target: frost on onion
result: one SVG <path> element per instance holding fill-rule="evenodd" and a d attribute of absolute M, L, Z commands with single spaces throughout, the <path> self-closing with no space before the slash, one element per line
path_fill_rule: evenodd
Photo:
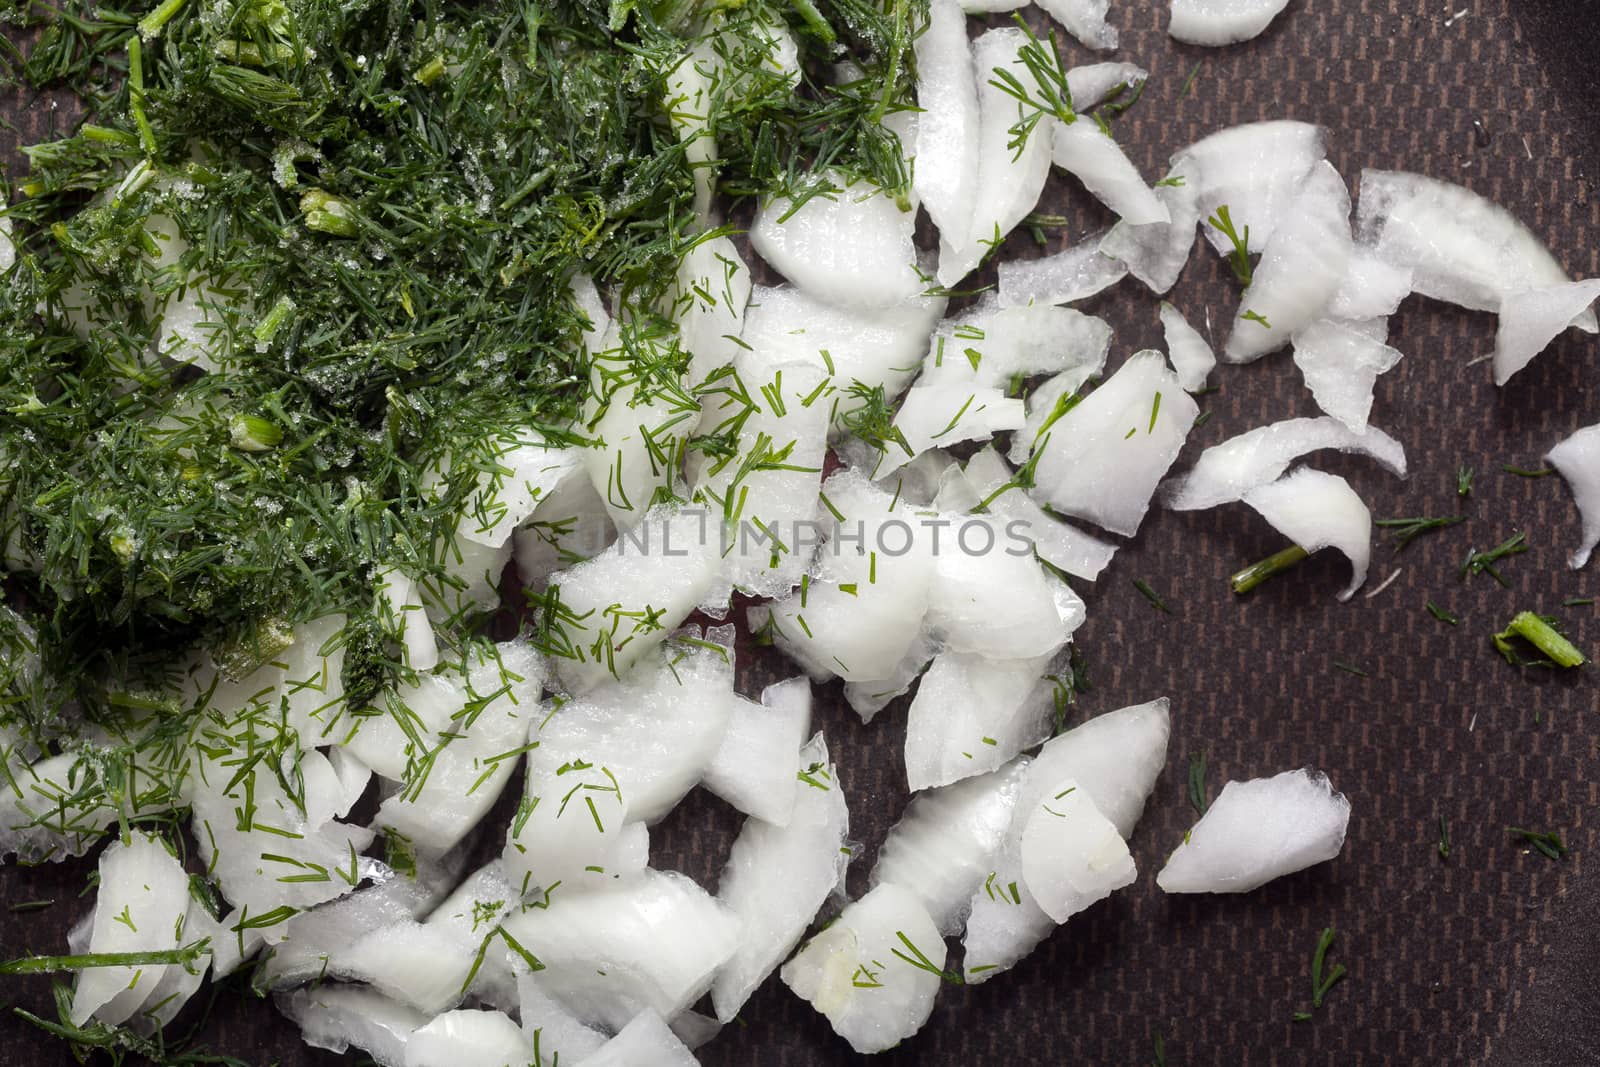
<path fill-rule="evenodd" d="M 1494 358 L 1495 384 L 1504 385 L 1539 354 L 1561 333 L 1590 313 L 1589 308 L 1600 295 L 1600 279 L 1592 279 L 1543 288 L 1507 293 L 1501 301 Z"/>
<path fill-rule="evenodd" d="M 1013 145 L 1011 129 L 1018 121 L 1018 101 L 992 83 L 995 69 L 1011 69 L 1025 86 L 1032 76 L 1019 56 L 1029 39 L 1020 29 L 1006 27 L 989 30 L 973 42 L 973 58 L 978 76 L 979 129 L 977 165 L 977 201 L 966 231 L 941 231 L 941 248 L 937 274 L 940 285 L 954 286 L 977 266 L 987 251 L 1001 240 L 1035 207 L 1048 176 L 1051 148 L 1048 137 L 1037 130 L 1018 151 Z"/>
<path fill-rule="evenodd" d="M 1288 4 L 1288 0 L 1172 0 L 1169 32 L 1172 37 L 1187 44 L 1206 46 L 1224 46 L 1249 40 L 1259 35 Z"/>
<path fill-rule="evenodd" d="M 1559 443 L 1547 453 L 1547 459 L 1569 485 L 1582 522 L 1581 544 L 1569 555 L 1569 566 L 1576 570 L 1586 565 L 1595 546 L 1600 543 L 1600 425 L 1582 428 Z"/>
<path fill-rule="evenodd" d="M 965 234 L 972 224 L 978 186 L 979 130 L 978 86 L 965 15 L 956 0 L 934 0 L 929 6 L 929 22 L 913 43 L 917 69 L 916 98 L 920 110 L 916 131 L 913 188 L 936 226 L 942 234 Z"/>
<path fill-rule="evenodd" d="M 835 921 L 812 938 L 781 970 L 782 981 L 797 995 L 809 1002 L 858 1053 L 873 1053 L 891 1048 L 920 1030 L 929 1017 L 940 986 L 947 948 L 935 924 L 915 894 L 886 882 L 873 888 L 867 895 L 847 906 Z"/>
<path fill-rule="evenodd" d="M 1199 411 L 1159 352 L 1145 351 L 1133 355 L 1110 378 L 1059 417 L 1034 447 L 1042 453 L 1035 472 L 1034 498 L 1065 515 L 1086 519 L 1114 533 L 1130 536 L 1137 532 L 1157 485 L 1176 458 Z"/>
<path fill-rule="evenodd" d="M 548 908 L 529 908 L 502 920 L 504 928 L 545 966 L 535 976 L 544 990 L 587 1023 L 617 1029 L 647 1007 L 671 1019 L 709 990 L 717 970 L 738 951 L 739 923 L 731 911 L 682 874 L 646 869 L 637 877 L 576 893 L 552 892 Z"/>
<path fill-rule="evenodd" d="M 912 298 L 925 288 L 913 242 L 914 216 L 865 179 L 852 181 L 840 173 L 819 175 L 829 190 L 798 203 L 787 197 L 770 198 L 761 207 L 749 234 L 752 246 L 764 261 L 812 296 L 838 306 L 865 309 L 887 308 Z"/>
<path fill-rule="evenodd" d="M 1350 200 L 1343 179 L 1330 163 L 1323 161 L 1316 163 L 1298 187 L 1286 216 L 1280 219 L 1242 298 L 1223 357 L 1230 363 L 1248 362 L 1279 349 L 1297 332 L 1317 320 L 1346 279 L 1353 247 L 1349 222 Z"/>
<path fill-rule="evenodd" d="M 998 268 L 998 301 L 1001 307 L 1018 307 L 1036 304 L 1065 304 L 1087 299 L 1119 281 L 1128 274 L 1130 267 L 1100 250 L 1105 234 L 1096 234 L 1085 238 L 1081 243 L 1053 255 L 1037 259 L 1003 261 Z"/>
<path fill-rule="evenodd" d="M 981 655 L 946 652 L 936 656 L 921 679 L 907 716 L 905 751 L 907 782 L 912 793 L 994 770 L 1050 735 L 1053 709 L 1053 683 L 1043 678 L 1051 656 L 997 661 Z"/>
<path fill-rule="evenodd" d="M 1212 348 L 1173 305 L 1162 301 L 1159 313 L 1168 350 L 1168 357 L 1177 374 L 1181 386 L 1186 392 L 1197 393 L 1204 389 L 1209 375 L 1216 365 L 1216 359 Z"/>
<path fill-rule="evenodd" d="M 1407 468 L 1403 445 L 1374 426 L 1359 433 L 1332 417 L 1288 419 L 1253 429 L 1205 450 L 1193 468 L 1185 475 L 1173 479 L 1163 486 L 1163 503 L 1172 510 L 1201 510 L 1236 501 L 1253 489 L 1277 480 L 1294 461 L 1312 452 L 1330 448 L 1367 455 L 1396 475 L 1404 478 Z"/>
<path fill-rule="evenodd" d="M 1352 581 L 1338 596 L 1341 601 L 1348 600 L 1365 581 L 1370 561 L 1372 522 L 1370 511 L 1344 478 L 1307 468 L 1302 468 L 1272 483 L 1255 488 L 1244 494 L 1243 500 L 1281 533 L 1310 554 L 1326 547 L 1335 547 L 1351 561 Z"/>
<path fill-rule="evenodd" d="M 99 887 L 86 951 L 96 954 L 109 953 L 175 951 L 211 935 L 196 919 L 186 871 L 158 837 L 136 832 L 125 841 L 114 841 L 99 858 Z M 73 993 L 70 1017 L 73 1024 L 81 1027 L 92 1018 L 112 1026 L 127 1021 L 145 1005 L 156 1006 L 150 998 L 174 970 L 183 972 L 183 964 L 131 967 L 88 967 L 79 972 Z M 197 977 L 187 993 L 192 994 L 207 963 L 203 954 L 193 965 Z"/>
<path fill-rule="evenodd" d="M 84 791 L 83 787 L 91 778 L 90 761 L 81 754 L 63 753 L 10 769 L 10 785 L 0 790 L 0 861 L 13 854 L 24 864 L 55 862 L 85 854 L 117 819 L 118 811 L 101 795 Z"/>
<path fill-rule="evenodd" d="M 917 895 L 944 936 L 958 934 L 970 910 L 972 894 L 979 890 L 1009 827 L 1027 757 L 1021 757 L 1000 768 L 916 794 L 881 846 L 871 876 L 872 884 L 893 883 Z"/>
<path fill-rule="evenodd" d="M 1370 320 L 1364 323 L 1349 323 L 1323 318 L 1300 331 L 1294 336 L 1294 360 L 1319 407 L 1357 433 L 1364 433 L 1367 429 L 1376 378 L 1394 368 L 1403 354 L 1385 343 L 1386 319 Z"/>
<path fill-rule="evenodd" d="M 1392 266 L 1413 271 L 1412 289 L 1419 294 L 1475 310 L 1498 311 L 1502 300 L 1511 292 L 1560 286 L 1571 280 L 1542 241 L 1508 211 L 1461 186 L 1413 173 L 1367 169 L 1362 172 L 1357 216 L 1360 241 Z M 1572 324 L 1590 334 L 1598 330 L 1593 310 L 1581 313 Z"/>
<path fill-rule="evenodd" d="M 793 768 L 794 754 L 801 746 L 810 728 L 812 700 L 809 679 L 797 677 L 765 687 L 759 704 L 736 695 L 723 737 L 705 772 L 702 785 L 741 811 L 778 827 L 788 824 L 799 786 Z"/>
<path fill-rule="evenodd" d="M 1085 118 L 1071 123 L 1056 123 L 1052 145 L 1052 158 L 1055 165 L 1077 177 L 1087 190 L 1131 226 L 1169 224 L 1173 221 L 1169 210 L 1146 183 L 1118 144 L 1098 123 Z"/>
<path fill-rule="evenodd" d="M 1298 187 L 1314 166 L 1326 156 L 1321 128 L 1293 120 L 1274 120 L 1225 128 L 1183 149 L 1173 157 L 1173 171 L 1187 175 L 1187 183 L 1193 186 L 1200 217 L 1212 218 L 1220 207 L 1226 206 L 1240 235 L 1248 225 L 1252 249 L 1268 248 L 1278 225 L 1291 216 Z M 1232 252 L 1232 244 L 1219 230 L 1208 225 L 1202 229 L 1219 255 Z"/>
<path fill-rule="evenodd" d="M 789 759 L 790 776 L 799 783 L 792 814 L 785 826 L 778 827 L 755 818 L 747 819 L 733 845 L 718 888 L 718 898 L 740 921 L 739 945 L 717 975 L 710 991 L 718 1019 L 730 1023 L 755 989 L 771 974 L 799 941 L 823 904 L 841 885 L 850 858 L 846 848 L 848 805 L 820 733 Z"/>
<path fill-rule="evenodd" d="M 1070 917 L 1136 880 L 1135 864 L 1122 837 L 1075 780 L 1067 777 L 1046 788 L 1045 795 L 1025 818 L 1019 844 L 1023 877 L 1036 904 L 1057 924 L 1065 923 Z"/>
<path fill-rule="evenodd" d="M 1198 823 L 1186 834 L 1156 879 L 1166 893 L 1249 892 L 1272 880 L 1337 857 L 1344 843 L 1351 805 L 1342 794 L 1335 793 L 1326 775 L 1301 769 L 1269 778 L 1228 782 Z"/>

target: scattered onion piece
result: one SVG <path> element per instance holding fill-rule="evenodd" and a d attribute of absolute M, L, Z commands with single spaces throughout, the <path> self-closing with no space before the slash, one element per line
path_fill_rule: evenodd
<path fill-rule="evenodd" d="M 1288 0 L 1172 0 L 1169 32 L 1172 37 L 1187 44 L 1205 46 L 1225 46 L 1249 40 L 1259 36 L 1288 4 Z"/>
<path fill-rule="evenodd" d="M 1001 307 L 1017 307 L 1038 304 L 1068 304 L 1094 296 L 1127 276 L 1129 269 L 1126 264 L 1102 253 L 1100 249 L 1104 234 L 1086 237 L 1082 243 L 1050 256 L 1038 259 L 1003 261 L 998 268 L 999 289 L 998 300 Z"/>
<path fill-rule="evenodd" d="M 1294 338 L 1294 360 L 1319 407 L 1359 434 L 1367 429 L 1376 378 L 1397 366 L 1404 354 L 1385 344 L 1386 320 L 1371 320 L 1361 323 L 1322 319 L 1299 331 Z"/>
<path fill-rule="evenodd" d="M 1589 313 L 1588 309 L 1600 295 L 1600 279 L 1591 279 L 1544 288 L 1507 293 L 1500 304 L 1497 336 L 1494 354 L 1494 373 L 1496 385 L 1503 386 L 1570 326 Z"/>
<path fill-rule="evenodd" d="M 1182 389 L 1190 393 L 1197 393 L 1205 389 L 1207 378 L 1216 365 L 1216 357 L 1210 345 L 1188 322 L 1181 312 L 1163 300 L 1159 313 L 1165 336 L 1169 359 L 1176 372 Z"/>
<path fill-rule="evenodd" d="M 1569 555 L 1569 567 L 1575 570 L 1585 566 L 1595 546 L 1600 543 L 1600 424 L 1580 429 L 1547 452 L 1547 459 L 1569 485 L 1582 522 L 1581 544 Z"/>
<path fill-rule="evenodd" d="M 1286 420 L 1253 429 L 1205 450 L 1189 473 L 1169 481 L 1162 488 L 1163 503 L 1171 510 L 1202 510 L 1239 500 L 1252 489 L 1278 479 L 1296 459 L 1312 452 L 1330 448 L 1367 455 L 1399 477 L 1405 477 L 1407 468 L 1403 445 L 1374 426 L 1358 433 L 1331 416 Z"/>
<path fill-rule="evenodd" d="M 1351 561 L 1352 581 L 1339 596 L 1340 601 L 1348 600 L 1365 581 L 1370 561 L 1372 518 L 1367 507 L 1344 478 L 1307 468 L 1302 468 L 1272 483 L 1254 488 L 1244 494 L 1243 501 L 1263 516 L 1274 528 L 1310 554 L 1328 546 L 1335 547 Z"/>

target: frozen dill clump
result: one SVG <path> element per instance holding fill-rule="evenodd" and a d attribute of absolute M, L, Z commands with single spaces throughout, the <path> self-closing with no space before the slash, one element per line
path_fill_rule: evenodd
<path fill-rule="evenodd" d="M 486 442 L 508 427 L 533 426 L 552 444 L 586 442 L 582 411 L 592 380 L 580 340 L 589 323 L 568 294 L 572 276 L 589 274 L 644 324 L 661 315 L 674 267 L 694 233 L 694 176 L 662 105 L 666 73 L 695 47 L 718 57 L 706 107 L 718 149 L 713 171 L 724 196 L 802 190 L 818 164 L 866 175 L 895 193 L 909 184 L 900 148 L 879 120 L 908 103 L 907 55 L 917 2 L 739 5 L 573 0 L 484 5 L 433 0 L 177 0 L 146 7 L 72 1 L 25 5 L 16 22 L 38 36 L 19 53 L 0 53 L 0 81 L 78 94 L 88 119 L 57 140 L 25 147 L 26 172 L 6 175 L 19 260 L 0 285 L 0 505 L 8 592 L 36 628 L 45 673 L 93 714 L 124 698 L 130 663 L 195 645 L 248 646 L 261 631 L 342 612 L 347 689 L 359 697 L 400 671 L 374 611 L 373 582 L 382 567 L 397 566 L 420 582 L 445 579 L 436 547 L 460 512 L 471 479 L 430 480 L 430 471 L 483 468 Z M 776 69 L 748 39 L 778 27 L 795 40 L 800 76 Z M 687 356 L 672 343 L 645 377 L 667 381 Z M 442 624 L 442 639 L 459 644 L 475 620 L 463 615 Z M 860 76 L 839 86 L 828 72 L 847 59 Z"/>

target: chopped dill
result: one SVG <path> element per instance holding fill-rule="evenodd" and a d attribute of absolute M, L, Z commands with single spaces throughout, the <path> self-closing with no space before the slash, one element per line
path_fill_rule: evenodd
<path fill-rule="evenodd" d="M 1466 516 L 1456 515 L 1455 516 L 1384 519 L 1374 523 L 1379 527 L 1392 531 L 1395 541 L 1396 554 L 1417 538 L 1431 532 L 1435 532 L 1464 521 Z"/>
<path fill-rule="evenodd" d="M 1135 588 L 1154 608 L 1163 613 L 1171 614 L 1171 609 L 1159 594 L 1143 579 L 1134 579 L 1132 584 Z"/>
<path fill-rule="evenodd" d="M 1567 854 L 1568 848 L 1556 832 L 1542 832 L 1516 827 L 1507 826 L 1506 833 L 1519 839 L 1547 858 L 1553 860 L 1558 860 Z"/>

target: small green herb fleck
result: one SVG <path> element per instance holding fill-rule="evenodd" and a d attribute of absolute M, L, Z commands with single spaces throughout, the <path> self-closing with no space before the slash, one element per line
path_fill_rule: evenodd
<path fill-rule="evenodd" d="M 1553 618 L 1523 610 L 1515 616 L 1505 630 L 1493 635 L 1494 646 L 1506 661 L 1514 666 L 1547 665 L 1563 668 L 1581 667 L 1586 661 L 1582 653 L 1557 629 Z M 1530 662 L 1519 660 L 1511 641 L 1519 636 L 1544 654 L 1547 660 Z"/>
<path fill-rule="evenodd" d="M 1215 214 L 1207 219 L 1208 224 L 1218 230 L 1232 243 L 1233 249 L 1229 255 L 1228 260 L 1237 281 L 1242 287 L 1249 288 L 1253 274 L 1250 258 L 1249 238 L 1250 228 L 1246 225 L 1241 235 L 1235 228 L 1228 205 L 1223 204 L 1217 207 Z M 1245 318 L 1250 318 L 1255 313 L 1245 313 Z"/>
<path fill-rule="evenodd" d="M 1534 479 L 1547 477 L 1556 473 L 1554 469 L 1549 467 L 1535 468 L 1525 468 L 1504 463 L 1500 468 L 1505 472 L 1520 477 Z"/>
<path fill-rule="evenodd" d="M 1463 579 L 1473 575 L 1487 574 L 1503 587 L 1509 588 L 1509 584 L 1496 569 L 1495 564 L 1506 558 L 1529 551 L 1523 533 L 1519 532 L 1489 551 L 1480 554 L 1475 548 L 1470 549 L 1460 569 L 1460 574 Z"/>
<path fill-rule="evenodd" d="M 1440 815 L 1438 821 L 1439 839 L 1436 847 L 1439 857 L 1443 860 L 1448 860 L 1451 853 L 1451 840 L 1448 825 L 1444 816 Z"/>
<path fill-rule="evenodd" d="M 1456 479 L 1456 490 L 1459 497 L 1466 497 L 1471 494 L 1476 471 L 1470 466 L 1463 465 L 1458 468 Z"/>
<path fill-rule="evenodd" d="M 1209 805 L 1208 792 L 1206 781 L 1207 771 L 1207 757 L 1205 753 L 1192 754 L 1189 761 L 1188 780 L 1188 799 L 1197 814 L 1201 816 L 1205 815 Z"/>
<path fill-rule="evenodd" d="M 1505 832 L 1514 837 L 1518 837 L 1548 859 L 1559 860 L 1569 851 L 1558 834 L 1554 832 L 1542 832 L 1507 826 Z"/>
<path fill-rule="evenodd" d="M 1418 537 L 1428 533 L 1440 530 L 1464 521 L 1465 516 L 1456 515 L 1444 517 L 1432 517 L 1402 518 L 1378 520 L 1375 524 L 1382 528 L 1391 530 L 1395 539 L 1395 549 L 1397 553 Z"/>
<path fill-rule="evenodd" d="M 1144 579 L 1134 579 L 1132 583 L 1136 589 L 1153 607 L 1164 613 L 1171 614 L 1171 609 Z"/>
<path fill-rule="evenodd" d="M 1426 608 L 1431 615 L 1438 620 L 1453 626 L 1459 625 L 1460 620 L 1458 616 L 1429 600 L 1426 604 Z"/>
<path fill-rule="evenodd" d="M 1307 558 L 1309 554 L 1305 549 L 1297 545 L 1292 545 L 1264 559 L 1241 569 L 1230 577 L 1230 584 L 1235 594 L 1242 595 L 1249 593 L 1264 582 L 1292 568 Z"/>

